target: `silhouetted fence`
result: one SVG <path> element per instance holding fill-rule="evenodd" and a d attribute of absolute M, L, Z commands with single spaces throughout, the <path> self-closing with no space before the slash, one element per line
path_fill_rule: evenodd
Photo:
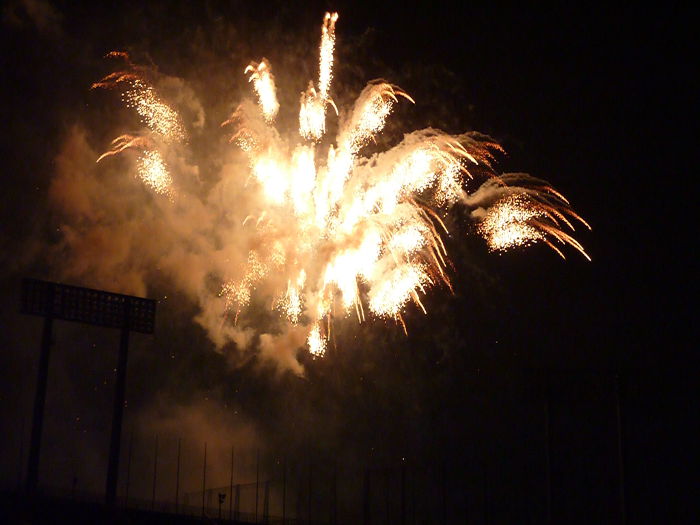
<path fill-rule="evenodd" d="M 176 480 L 162 477 L 160 487 L 148 497 L 142 497 L 142 491 L 136 492 L 128 485 L 134 482 L 133 471 L 120 488 L 119 508 L 126 510 L 135 510 L 186 516 L 198 519 L 246 523 L 304 525 L 327 524 L 396 524 L 461 523 L 466 522 L 485 523 L 484 517 L 482 486 L 466 484 L 459 471 L 443 466 L 418 466 L 402 463 L 396 467 L 379 468 L 341 467 L 334 465 L 319 465 L 308 461 L 289 464 L 280 459 L 263 469 L 259 464 L 257 481 L 209 486 L 206 481 L 206 474 L 202 464 L 201 481 L 205 489 L 166 494 L 163 489 L 165 484 L 176 487 Z M 40 487 L 40 493 L 48 498 L 102 505 L 105 495 L 71 488 L 44 487 Z M 157 483 L 160 475 L 156 467 L 151 473 L 151 479 L 139 479 L 141 485 Z M 210 470 L 218 461 L 208 455 L 207 464 Z M 136 448 L 132 444 L 132 459 Z"/>
<path fill-rule="evenodd" d="M 528 424 L 532 434 L 514 444 L 524 450 L 507 449 L 502 442 L 489 442 L 499 437 L 495 433 L 478 436 L 462 450 L 424 452 L 422 463 L 400 460 L 388 465 L 369 457 L 354 464 L 314 457 L 293 457 L 271 451 L 239 450 L 240 444 L 186 442 L 174 436 L 125 436 L 121 451 L 117 506 L 121 509 L 133 509 L 210 520 L 235 521 L 243 523 L 328 524 L 439 524 L 509 522 L 513 516 L 534 523 L 546 523 L 568 512 L 561 485 L 566 482 L 568 451 L 559 445 L 570 438 L 561 434 L 560 420 L 569 416 L 569 402 L 548 390 L 523 415 L 523 422 Z M 626 514 L 624 435 L 624 414 L 618 381 L 615 377 L 611 397 L 600 399 L 601 423 L 613 445 L 598 457 L 600 472 L 606 467 L 608 479 L 620 492 L 609 498 L 617 508 L 612 513 L 624 521 Z M 38 487 L 41 493 L 66 501 L 100 504 L 105 500 L 99 481 L 104 474 L 96 469 L 90 473 L 99 483 L 78 479 L 79 473 L 67 474 L 64 483 L 55 476 Z M 22 459 L 26 452 L 22 439 L 17 439 L 18 463 L 17 488 L 22 487 Z M 58 483 L 62 485 L 59 489 L 48 487 L 46 483 Z M 427 454 L 440 459 L 429 462 Z M 511 505 L 504 511 L 504 501 Z M 84 491 L 88 486 L 96 492 Z"/>

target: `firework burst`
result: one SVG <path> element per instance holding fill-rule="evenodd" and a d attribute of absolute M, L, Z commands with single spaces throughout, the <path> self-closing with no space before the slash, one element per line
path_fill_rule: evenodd
<path fill-rule="evenodd" d="M 246 222 L 258 238 L 243 269 L 230 272 L 236 277 L 221 276 L 220 294 L 234 323 L 250 303 L 258 286 L 272 276 L 285 284 L 273 293 L 270 303 L 289 324 L 306 327 L 308 348 L 313 355 L 324 355 L 334 317 L 353 312 L 361 322 L 368 316 L 394 319 L 405 327 L 401 314 L 410 302 L 425 312 L 421 298 L 432 286 L 450 286 L 448 254 L 441 237 L 448 231 L 440 215 L 456 205 L 466 206 L 490 248 L 496 252 L 543 241 L 563 257 L 562 245 L 570 245 L 587 257 L 581 245 L 562 228 L 572 228 L 574 220 L 586 224 L 570 207 L 568 201 L 545 182 L 525 175 L 497 175 L 493 170 L 494 154 L 503 150 L 491 140 L 478 134 L 451 136 L 433 128 L 407 134 L 397 146 L 368 158 L 362 156 L 363 149 L 382 129 L 400 98 L 413 103 L 411 97 L 396 86 L 384 81 L 369 82 L 349 111 L 339 111 L 331 97 L 337 13 L 327 13 L 322 23 L 318 82 L 310 82 L 300 101 L 298 138 L 283 137 L 274 127 L 279 105 L 272 66 L 265 58 L 245 68 L 258 102 L 244 101 L 223 125 L 232 130 L 230 142 L 246 153 L 251 178 L 263 201 L 263 210 L 251 210 Z M 173 143 L 185 144 L 187 136 L 181 118 L 146 81 L 143 69 L 131 63 L 126 55 L 115 55 L 126 60 L 130 68 L 108 76 L 93 86 L 111 88 L 126 85 L 124 101 L 137 112 L 148 131 L 142 135 L 121 135 L 99 160 L 131 149 L 137 152 L 136 170 L 143 182 L 157 192 L 173 196 L 173 179 L 159 150 Z M 329 105 L 339 117 L 338 133 L 331 145 L 322 145 Z M 478 175 L 490 174 L 475 192 L 467 193 L 466 183 L 478 165 Z"/>

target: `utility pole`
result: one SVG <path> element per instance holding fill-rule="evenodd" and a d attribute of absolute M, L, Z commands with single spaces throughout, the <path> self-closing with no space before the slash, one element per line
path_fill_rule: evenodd
<path fill-rule="evenodd" d="M 176 476 L 175 499 L 175 514 L 178 515 L 179 505 L 179 487 L 180 469 L 181 447 L 181 438 L 178 438 L 177 449 L 177 457 Z"/>
<path fill-rule="evenodd" d="M 33 419 L 27 473 L 27 494 L 30 499 L 36 495 L 37 486 L 44 413 L 49 366 L 50 350 L 52 340 L 53 312 L 48 309 L 47 314 L 44 318 L 37 382 L 33 412 Z M 52 305 L 54 297 L 53 288 L 49 288 L 46 301 L 48 305 Z"/>
<path fill-rule="evenodd" d="M 363 491 L 363 525 L 369 525 L 371 517 L 370 512 L 370 472 L 369 468 L 366 468 L 365 471 Z"/>
<path fill-rule="evenodd" d="M 157 471 L 158 453 L 158 437 L 156 434 L 155 438 L 154 459 L 153 474 L 152 493 L 151 510 L 153 511 L 155 506 L 156 492 Z"/>
<path fill-rule="evenodd" d="M 206 484 L 206 477 L 207 455 L 207 444 L 205 441 L 204 446 L 204 452 L 203 469 L 202 492 L 202 519 L 205 515 L 205 506 Z"/>
<path fill-rule="evenodd" d="M 282 495 L 282 525 L 286 525 L 286 494 L 287 484 L 286 480 L 287 470 L 287 463 L 286 465 L 287 459 L 285 454 L 283 462 Z"/>
<path fill-rule="evenodd" d="M 24 458 L 25 420 L 24 415 L 22 415 L 21 422 L 21 427 L 19 435 L 19 448 L 17 480 L 17 487 L 18 493 L 22 488 L 22 482 L 23 472 L 22 470 Z"/>
<path fill-rule="evenodd" d="M 240 516 L 240 484 L 236 484 L 235 493 L 234 515 L 234 521 L 238 521 Z"/>
<path fill-rule="evenodd" d="M 269 483 L 270 485 L 269 479 L 265 481 L 264 487 L 263 506 L 263 518 L 262 520 L 264 524 L 269 524 Z"/>
<path fill-rule="evenodd" d="M 483 508 L 484 524 L 488 525 L 489 521 L 489 508 L 488 485 L 488 480 L 486 462 L 483 465 L 483 473 L 482 471 L 483 479 L 482 478 L 483 486 Z"/>
<path fill-rule="evenodd" d="M 312 461 L 309 455 L 308 474 L 308 493 L 307 504 L 308 522 L 311 523 L 312 519 Z"/>
<path fill-rule="evenodd" d="M 332 492 L 332 502 L 331 525 L 337 525 L 337 488 L 338 470 L 337 459 L 334 463 L 333 475 Z"/>
<path fill-rule="evenodd" d="M 126 482 L 124 502 L 124 508 L 126 508 L 128 504 L 129 493 L 130 483 L 130 473 L 132 458 L 133 442 L 134 440 L 133 429 L 130 434 L 129 448 L 128 453 L 127 463 Z"/>
<path fill-rule="evenodd" d="M 232 518 L 233 494 L 234 467 L 235 449 L 232 444 L 231 453 L 231 464 L 230 473 L 229 496 L 230 496 L 229 503 L 229 522 Z"/>
<path fill-rule="evenodd" d="M 549 382 L 549 378 L 547 378 L 545 404 L 545 445 L 546 489 L 546 524 L 549 525 L 552 523 L 552 514 L 551 510 L 552 500 L 551 473 L 551 437 L 550 422 L 551 400 L 551 390 Z"/>
<path fill-rule="evenodd" d="M 130 324 L 129 319 L 131 311 L 131 301 L 127 299 L 124 303 L 124 315 L 120 338 L 120 342 L 115 390 L 109 460 L 106 487 L 106 502 L 108 506 L 113 506 L 115 502 L 118 477 L 118 471 L 121 441 L 121 434 L 125 399 L 126 373 Z"/>
<path fill-rule="evenodd" d="M 615 389 L 616 411 L 617 437 L 617 451 L 618 461 L 619 485 L 620 524 L 625 525 L 626 521 L 626 493 L 625 480 L 624 457 L 624 445 L 623 426 L 622 422 L 623 416 L 621 398 L 621 391 L 620 376 L 619 373 L 615 375 Z"/>
<path fill-rule="evenodd" d="M 447 480 L 446 465 L 443 459 L 441 472 L 442 476 L 442 489 L 441 493 L 442 499 L 442 523 L 447 523 Z"/>
<path fill-rule="evenodd" d="M 258 513 L 259 491 L 259 450 L 256 450 L 256 472 L 255 495 L 255 510 L 254 514 L 255 518 L 255 523 L 258 524 Z"/>
<path fill-rule="evenodd" d="M 401 470 L 400 505 L 401 505 L 400 512 L 400 521 L 401 525 L 405 525 L 406 521 L 406 465 L 405 460 L 406 459 L 402 458 Z"/>

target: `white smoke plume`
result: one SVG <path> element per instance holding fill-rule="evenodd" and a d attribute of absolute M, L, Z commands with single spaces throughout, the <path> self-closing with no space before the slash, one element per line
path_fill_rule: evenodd
<path fill-rule="evenodd" d="M 297 329 L 287 331 L 284 325 L 273 326 L 271 334 L 248 325 L 256 320 L 241 316 L 235 324 L 220 289 L 222 280 L 241 279 L 245 271 L 248 253 L 257 243 L 255 220 L 245 222 L 247 210 L 264 210 L 254 186 L 247 183 L 247 165 L 241 155 L 224 141 L 212 141 L 222 162 L 218 174 L 204 178 L 184 145 L 176 144 L 159 148 L 169 170 L 177 175 L 177 185 L 172 201 L 150 192 L 132 174 L 139 154 L 130 150 L 124 155 L 107 158 L 96 164 L 101 153 L 85 126 L 75 125 L 68 130 L 55 161 L 55 172 L 50 185 L 49 198 L 57 218 L 60 241 L 54 246 L 52 260 L 62 280 L 114 291 L 145 296 L 160 284 L 183 294 L 200 309 L 194 320 L 202 326 L 217 349 L 221 352 L 225 345 L 233 343 L 240 355 L 259 347 L 261 357 L 286 370 L 302 375 L 303 369 L 295 357 L 304 342 Z M 203 107 L 182 79 L 165 77 L 159 85 L 159 92 L 168 92 L 169 101 L 183 115 L 191 115 L 186 121 L 191 140 L 201 140 L 204 117 Z M 277 283 L 271 274 L 266 286 L 268 292 L 284 283 L 281 275 Z M 240 363 L 240 357 L 229 362 Z"/>

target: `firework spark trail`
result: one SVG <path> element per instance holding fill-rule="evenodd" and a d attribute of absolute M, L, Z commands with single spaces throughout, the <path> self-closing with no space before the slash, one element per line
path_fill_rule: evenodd
<path fill-rule="evenodd" d="M 573 221 L 579 222 L 590 230 L 589 224 L 572 210 L 566 198 L 544 181 L 525 174 L 507 174 L 485 182 L 475 193 L 464 197 L 464 203 L 473 208 L 472 216 L 479 221 L 478 231 L 486 239 L 491 251 L 504 251 L 513 247 L 530 245 L 540 241 L 545 243 L 563 258 L 564 254 L 552 241 L 572 246 L 590 261 L 590 258 L 578 241 L 562 230 L 562 225 L 575 232 Z"/>
<path fill-rule="evenodd" d="M 335 24 L 338 18 L 338 13 L 326 13 L 323 23 L 319 57 L 319 75 L 318 90 L 310 80 L 307 90 L 301 96 L 299 118 L 300 125 L 299 130 L 301 136 L 308 140 L 317 141 L 325 134 L 325 128 L 326 108 L 328 104 L 332 105 L 337 112 L 337 108 L 329 95 L 332 77 L 333 55 L 335 44 Z"/>
<path fill-rule="evenodd" d="M 138 152 L 136 162 L 137 172 L 140 179 L 157 193 L 173 197 L 173 180 L 157 144 L 158 143 L 168 144 L 185 142 L 187 138 L 183 122 L 179 114 L 159 98 L 154 88 L 145 81 L 144 76 L 146 69 L 132 63 L 128 54 L 123 52 L 111 52 L 107 56 L 124 60 L 130 69 L 113 73 L 93 84 L 92 88 L 115 88 L 124 83 L 128 86 L 121 96 L 126 106 L 135 110 L 142 122 L 150 131 L 150 136 L 121 135 L 113 141 L 112 148 L 97 159 L 97 163 L 107 157 L 132 149 Z"/>
<path fill-rule="evenodd" d="M 325 133 L 326 108 L 330 104 L 337 110 L 330 95 L 337 14 L 325 14 L 321 36 L 318 86 L 311 82 L 300 100 L 298 139 L 285 138 L 273 127 L 279 104 L 269 61 L 252 62 L 245 70 L 257 96 L 258 106 L 245 100 L 224 124 L 234 128 L 230 139 L 247 155 L 250 172 L 263 209 L 252 210 L 242 225 L 254 238 L 245 264 L 222 276 L 221 297 L 235 322 L 268 280 L 278 284 L 269 303 L 292 325 L 302 325 L 308 332 L 307 344 L 312 355 L 324 355 L 333 317 L 354 312 L 360 322 L 370 315 L 397 320 L 406 330 L 402 314 L 409 301 L 425 312 L 421 297 L 431 288 L 442 284 L 452 289 L 448 273 L 449 257 L 441 236 L 448 231 L 439 214 L 458 204 L 467 207 L 491 250 L 502 251 L 543 241 L 563 257 L 562 245 L 569 245 L 588 257 L 579 242 L 562 230 L 577 221 L 588 226 L 571 208 L 565 198 L 545 182 L 523 174 L 496 175 L 492 167 L 496 155 L 504 150 L 489 138 L 475 133 L 451 136 L 433 128 L 409 133 L 397 146 L 366 159 L 361 150 L 381 131 L 399 98 L 413 102 L 410 96 L 395 86 L 380 80 L 368 83 L 349 112 L 342 114 L 336 141 L 324 150 L 318 143 Z M 186 141 L 180 118 L 145 82 L 142 69 L 130 63 L 130 69 L 107 76 L 95 87 L 113 87 L 125 81 L 135 92 L 125 95 L 151 132 L 148 136 L 122 135 L 100 159 L 132 149 L 142 152 L 136 165 L 142 179 L 159 193 L 172 186 L 172 180 L 158 151 L 171 141 Z M 466 179 L 474 179 L 474 173 L 488 178 L 474 193 L 466 192 Z"/>
<path fill-rule="evenodd" d="M 332 77 L 333 56 L 335 44 L 335 24 L 338 18 L 338 13 L 326 13 L 322 30 L 322 38 L 320 47 L 319 72 L 319 95 L 325 100 L 329 100 L 329 93 Z"/>
<path fill-rule="evenodd" d="M 131 82 L 131 88 L 125 92 L 124 97 L 127 106 L 134 108 L 148 128 L 168 142 L 184 141 L 186 136 L 184 129 L 179 116 L 175 111 L 157 97 L 152 86 L 146 84 L 142 81 L 137 79 Z"/>
<path fill-rule="evenodd" d="M 279 109 L 279 105 L 276 94 L 276 88 L 269 64 L 265 58 L 259 64 L 254 62 L 247 66 L 244 72 L 246 74 L 250 73 L 249 81 L 253 82 L 254 88 L 258 96 L 261 109 L 266 120 L 269 122 L 273 121 Z"/>

